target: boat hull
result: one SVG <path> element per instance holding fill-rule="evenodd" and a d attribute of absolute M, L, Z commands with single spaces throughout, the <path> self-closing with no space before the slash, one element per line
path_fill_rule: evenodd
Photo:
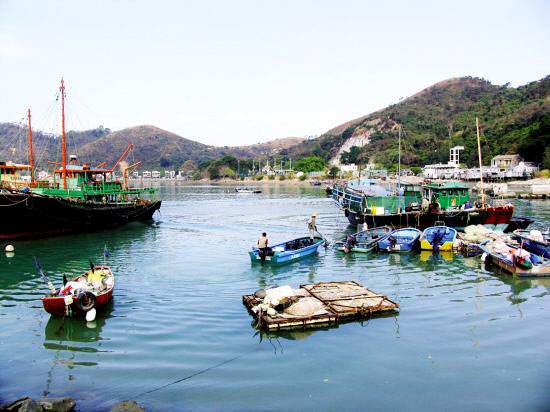
<path fill-rule="evenodd" d="M 56 197 L 32 194 L 14 193 L 0 193 L 0 205 L 4 218 L 0 230 L 0 239 L 38 238 L 78 232 L 85 232 L 108 229 L 122 225 L 132 221 L 139 221 L 150 220 L 154 212 L 160 208 L 161 201 L 149 201 L 133 203 L 90 203 L 78 201 L 72 201 Z"/>
<path fill-rule="evenodd" d="M 42 299 L 44 309 L 52 315 L 62 317 L 67 315 L 65 302 L 64 297 L 58 297 L 46 297 Z M 113 288 L 109 292 L 96 296 L 96 301 L 94 307 L 97 310 L 102 309 L 101 308 L 111 301 L 113 294 Z M 78 309 L 74 303 L 70 305 L 71 311 L 72 316 L 85 316 L 86 312 L 83 312 Z"/>
<path fill-rule="evenodd" d="M 342 241 L 338 241 L 335 245 L 338 250 L 347 253 L 352 252 L 367 253 L 375 249 L 378 243 L 392 232 L 391 228 L 387 226 L 380 227 L 375 227 L 358 232 L 351 236 L 351 242 L 349 238 Z"/>
<path fill-rule="evenodd" d="M 308 246 L 299 249 L 280 252 L 276 252 L 271 256 L 266 256 L 264 262 L 265 263 L 271 265 L 281 265 L 291 263 L 317 253 L 319 247 L 327 241 L 319 237 L 314 237 L 314 243 Z M 249 254 L 252 263 L 261 263 L 261 258 L 258 249 L 254 248 Z M 274 246 L 273 249 L 284 246 L 287 242 Z M 308 238 L 300 238 L 296 240 L 310 239 Z"/>
<path fill-rule="evenodd" d="M 435 251 L 452 252 L 454 243 L 457 236 L 457 232 L 454 228 L 442 226 L 433 226 L 435 227 L 426 228 L 422 234 L 420 241 L 420 246 L 421 250 Z"/>
<path fill-rule="evenodd" d="M 499 267 L 509 273 L 521 277 L 550 277 L 550 264 L 548 263 L 540 265 L 535 265 L 531 268 L 524 268 L 501 255 L 493 252 L 485 245 L 481 244 L 480 247 L 486 257 L 485 258 L 485 262 L 491 263 Z"/>
<path fill-rule="evenodd" d="M 422 233 L 419 229 L 407 228 L 405 229 L 398 229 L 394 231 L 388 236 L 382 240 L 378 243 L 378 247 L 381 252 L 409 252 L 417 248 L 419 239 Z M 393 237 L 394 241 L 391 241 Z"/>
<path fill-rule="evenodd" d="M 502 230 L 508 226 L 513 212 L 513 206 L 503 206 L 494 208 L 482 209 L 460 210 L 445 212 L 412 212 L 384 215 L 362 214 L 345 208 L 345 214 L 350 224 L 355 226 L 366 222 L 368 226 L 392 226 L 397 228 L 414 227 L 423 230 L 436 224 L 436 222 L 443 222 L 446 226 L 455 228 L 456 230 L 463 231 L 466 226 L 481 224 L 493 229 Z"/>

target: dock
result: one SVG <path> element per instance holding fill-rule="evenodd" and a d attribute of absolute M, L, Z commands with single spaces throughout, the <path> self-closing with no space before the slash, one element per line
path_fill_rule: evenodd
<path fill-rule="evenodd" d="M 262 304 L 265 300 L 254 295 L 243 295 L 243 303 L 257 322 L 257 327 L 269 330 L 278 330 L 288 328 L 296 328 L 326 324 L 338 324 L 341 320 L 354 318 L 369 317 L 373 314 L 398 310 L 399 304 L 391 300 L 386 296 L 370 290 L 354 281 L 340 281 L 336 282 L 324 282 L 300 285 L 300 289 L 293 289 L 292 304 L 283 310 L 278 310 L 271 309 L 266 311 Z M 310 308 L 311 313 L 298 313 L 300 308 Z"/>

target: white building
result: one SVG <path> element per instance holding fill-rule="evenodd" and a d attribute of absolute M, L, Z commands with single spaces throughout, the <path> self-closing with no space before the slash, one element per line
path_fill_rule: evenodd
<path fill-rule="evenodd" d="M 151 178 L 151 174 L 152 175 L 150 171 L 144 171 L 142 175 L 143 178 Z"/>
<path fill-rule="evenodd" d="M 161 175 L 160 172 L 155 170 L 151 172 L 151 177 L 156 179 L 160 178 Z"/>

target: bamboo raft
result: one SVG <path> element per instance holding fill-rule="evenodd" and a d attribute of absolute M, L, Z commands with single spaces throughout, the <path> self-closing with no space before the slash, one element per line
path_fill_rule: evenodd
<path fill-rule="evenodd" d="M 386 296 L 372 291 L 354 281 L 341 281 L 337 282 L 324 282 L 301 285 L 299 289 L 294 289 L 294 298 L 295 304 L 304 299 L 316 300 L 321 303 L 320 309 L 307 316 L 293 315 L 286 309 L 270 315 L 264 311 L 255 310 L 264 300 L 253 295 L 243 295 L 243 303 L 247 308 L 250 314 L 255 318 L 257 327 L 269 330 L 278 330 L 288 328 L 294 328 L 322 324 L 337 324 L 344 319 L 351 319 L 355 317 L 368 317 L 375 313 L 394 311 L 399 307 L 398 303 L 394 302 Z"/>

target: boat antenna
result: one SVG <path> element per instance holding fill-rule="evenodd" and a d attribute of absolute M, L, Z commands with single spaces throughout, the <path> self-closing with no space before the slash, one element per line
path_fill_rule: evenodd
<path fill-rule="evenodd" d="M 65 115 L 64 108 L 65 90 L 64 81 L 62 77 L 61 82 L 61 87 L 60 87 L 62 103 L 62 170 L 64 185 L 64 189 L 67 189 L 67 182 L 66 159 L 66 145 L 65 122 Z"/>
<path fill-rule="evenodd" d="M 31 116 L 31 111 L 29 107 L 28 112 L 28 124 L 29 130 L 28 134 L 29 140 L 29 160 L 31 168 L 31 185 L 34 185 L 34 161 L 33 156 L 32 137 Z"/>
<path fill-rule="evenodd" d="M 480 142 L 479 120 L 477 116 L 476 118 L 477 139 L 478 147 L 479 162 L 480 170 L 480 182 L 481 186 L 482 204 L 482 208 L 485 208 L 485 201 L 484 190 L 483 179 L 482 162 L 482 158 Z"/>

